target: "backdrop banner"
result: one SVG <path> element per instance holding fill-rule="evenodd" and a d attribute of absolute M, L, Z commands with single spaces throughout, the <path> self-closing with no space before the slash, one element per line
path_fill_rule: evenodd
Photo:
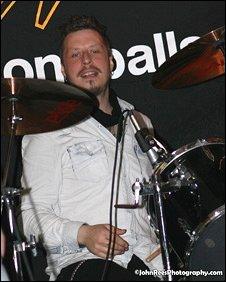
<path fill-rule="evenodd" d="M 58 26 L 63 23 L 65 19 L 71 15 L 79 14 L 94 15 L 108 28 L 108 32 L 112 42 L 113 52 L 117 65 L 113 78 L 112 86 L 117 92 L 118 96 L 132 103 L 141 111 L 150 117 L 158 134 L 171 148 L 176 149 L 199 138 L 203 138 L 211 136 L 224 136 L 225 120 L 224 116 L 225 106 L 224 76 L 192 86 L 175 90 L 160 90 L 153 87 L 151 82 L 153 74 L 159 66 L 189 43 L 224 25 L 225 17 L 224 1 L 134 1 L 130 3 L 125 1 L 33 1 L 2 1 L 2 32 L 1 61 L 2 77 L 15 76 L 63 81 L 60 67 Z"/>

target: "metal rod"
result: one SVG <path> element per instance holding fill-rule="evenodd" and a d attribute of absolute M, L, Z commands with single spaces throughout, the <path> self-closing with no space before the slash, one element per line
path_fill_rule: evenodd
<path fill-rule="evenodd" d="M 25 251 L 25 243 L 22 242 L 14 215 L 13 204 L 12 205 L 13 199 L 11 199 L 15 196 L 9 194 L 3 196 L 3 200 L 6 206 L 9 224 L 10 224 L 10 232 L 11 238 L 13 242 L 13 258 L 14 266 L 17 277 L 17 281 L 24 281 L 23 279 L 23 275 L 21 259 L 21 254 L 23 257 L 24 261 L 29 277 L 30 281 L 34 281 L 33 275 L 26 256 Z"/>
<path fill-rule="evenodd" d="M 6 163 L 3 175 L 1 186 L 2 190 L 5 187 L 7 182 L 10 165 L 12 149 L 13 139 L 15 135 L 18 120 L 20 120 L 20 118 L 16 116 L 16 107 L 15 102 L 18 101 L 14 98 L 11 98 L 10 100 L 12 107 L 12 114 L 10 118 L 9 116 L 10 124 L 10 137 L 7 150 Z"/>
<path fill-rule="evenodd" d="M 171 267 L 170 263 L 169 248 L 169 242 L 167 237 L 165 219 L 163 205 L 162 199 L 162 195 L 157 175 L 153 173 L 154 191 L 154 197 L 155 201 L 154 201 L 158 222 L 159 236 L 162 253 L 162 257 L 164 268 L 167 274 L 165 275 L 166 279 L 163 279 L 167 281 L 172 281 Z"/>
<path fill-rule="evenodd" d="M 6 186 L 10 165 L 11 156 L 13 140 L 15 129 L 12 129 L 10 135 L 10 137 L 7 150 L 6 163 L 4 171 L 2 180 L 1 187 L 3 190 Z"/>

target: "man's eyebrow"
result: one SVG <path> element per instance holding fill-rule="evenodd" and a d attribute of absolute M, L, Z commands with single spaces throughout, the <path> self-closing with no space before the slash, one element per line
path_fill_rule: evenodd
<path fill-rule="evenodd" d="M 104 47 L 104 45 L 100 43 L 97 43 L 90 46 L 91 47 L 96 47 L 97 46 Z"/>
<path fill-rule="evenodd" d="M 104 47 L 104 45 L 102 44 L 96 43 L 98 44 L 93 44 L 89 46 L 88 47 L 88 48 L 97 47 Z M 70 47 L 69 50 L 78 50 L 84 48 L 80 46 L 76 46 L 74 47 Z"/>

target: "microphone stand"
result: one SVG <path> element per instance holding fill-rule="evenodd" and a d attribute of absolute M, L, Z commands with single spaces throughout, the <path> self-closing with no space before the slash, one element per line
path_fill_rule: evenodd
<path fill-rule="evenodd" d="M 162 197 L 161 186 L 160 184 L 162 179 L 158 179 L 158 175 L 155 173 L 153 173 L 152 180 L 154 192 L 154 199 L 158 224 L 159 232 L 159 236 L 162 254 L 162 258 L 164 267 L 166 274 L 164 280 L 168 281 L 172 281 L 171 267 L 170 263 L 169 248 L 169 241 L 166 232 L 166 225 Z M 152 136 L 152 140 L 147 140 L 142 132 L 142 130 L 139 125 L 132 111 L 131 110 L 129 116 L 134 127 L 136 131 L 135 136 L 140 147 L 143 152 L 147 154 L 149 160 L 154 170 L 160 160 L 161 156 L 158 151 L 154 149 L 155 146 L 159 147 L 154 138 Z"/>

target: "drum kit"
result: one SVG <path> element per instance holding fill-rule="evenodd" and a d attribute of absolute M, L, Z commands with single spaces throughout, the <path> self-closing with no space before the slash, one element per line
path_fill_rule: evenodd
<path fill-rule="evenodd" d="M 225 166 L 224 139 L 211 137 L 206 139 L 198 139 L 193 143 L 186 145 L 171 153 L 165 150 L 157 140 L 145 140 L 146 148 L 142 149 L 147 155 L 154 170 L 152 181 L 148 184 L 144 184 L 139 191 L 140 195 L 148 198 L 147 205 L 150 221 L 159 237 L 162 254 L 164 269 L 168 270 L 173 269 L 172 262 L 172 253 L 176 255 L 178 263 L 178 268 L 185 270 L 224 270 L 224 248 L 225 243 L 224 228 L 225 209 L 224 202 L 224 190 L 225 186 L 224 177 Z M 12 141 L 14 136 L 46 132 L 68 127 L 86 118 L 98 104 L 97 100 L 91 95 L 74 87 L 58 82 L 34 79 L 16 78 L 1 78 L 1 135 L 9 136 L 6 161 L 1 184 L 1 203 L 6 206 L 11 235 L 14 240 L 13 244 L 14 250 L 14 264 L 18 277 L 23 280 L 19 254 L 27 248 L 35 249 L 35 239 L 31 238 L 31 242 L 25 243 L 17 240 L 18 231 L 14 215 L 14 198 L 21 193 L 20 189 L 9 187 L 7 182 L 12 155 Z M 163 64 L 154 74 L 152 80 L 152 86 L 161 89 L 174 89 L 191 86 L 217 77 L 224 74 L 224 26 L 207 34 L 184 48 Z M 130 117 L 137 131 L 141 132 L 131 112 Z M 172 281 L 172 274 L 168 273 L 164 276 L 165 280 Z"/>

